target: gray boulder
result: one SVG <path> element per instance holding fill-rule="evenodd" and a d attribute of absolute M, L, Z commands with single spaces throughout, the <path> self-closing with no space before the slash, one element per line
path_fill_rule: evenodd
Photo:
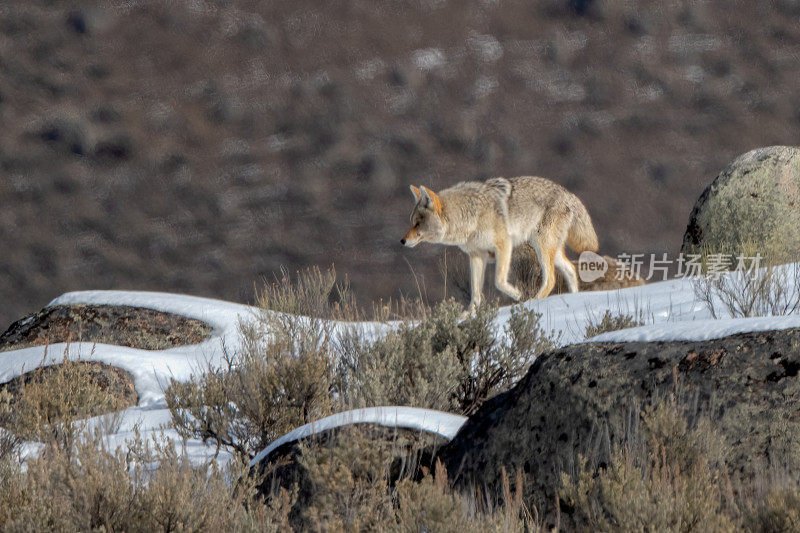
<path fill-rule="evenodd" d="M 502 466 L 512 473 L 521 468 L 525 475 L 525 502 L 545 513 L 551 521 L 561 472 L 575 474 L 578 455 L 591 458 L 597 467 L 608 463 L 614 444 L 622 443 L 644 406 L 672 395 L 677 381 L 681 397 L 696 410 L 696 416 L 708 415 L 730 448 L 727 465 L 731 474 L 743 481 L 757 479 L 758 474 L 775 469 L 795 478 L 800 474 L 800 378 L 800 329 L 747 333 L 709 341 L 589 343 L 563 347 L 537 359 L 525 377 L 513 389 L 486 402 L 439 453 L 452 482 L 461 487 L 484 487 L 490 495 L 498 496 Z"/>
<path fill-rule="evenodd" d="M 786 146 L 772 146 L 751 151 L 737 158 L 715 178 L 698 199 L 691 214 L 681 249 L 682 253 L 695 253 L 701 251 L 740 252 L 743 243 L 747 243 L 763 254 L 769 254 L 777 260 L 786 261 L 800 258 L 800 149 Z"/>

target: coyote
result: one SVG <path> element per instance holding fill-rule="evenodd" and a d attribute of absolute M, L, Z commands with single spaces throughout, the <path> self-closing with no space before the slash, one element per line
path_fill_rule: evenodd
<path fill-rule="evenodd" d="M 513 247 L 528 242 L 535 250 L 541 269 L 543 282 L 535 298 L 543 298 L 550 294 L 555 284 L 555 267 L 563 274 L 570 292 L 578 292 L 578 282 L 575 269 L 564 253 L 565 243 L 577 253 L 598 250 L 598 240 L 589 215 L 585 207 L 577 197 L 558 184 L 540 177 L 527 177 L 505 178 L 498 177 L 482 182 L 462 182 L 437 193 L 425 187 L 410 186 L 416 204 L 411 215 L 411 228 L 400 243 L 411 248 L 424 241 L 457 246 L 469 256 L 471 279 L 471 301 L 465 315 L 473 314 L 482 300 L 482 287 L 486 263 L 496 259 L 495 286 L 502 292 L 515 300 L 520 300 L 523 294 L 507 280 Z"/>

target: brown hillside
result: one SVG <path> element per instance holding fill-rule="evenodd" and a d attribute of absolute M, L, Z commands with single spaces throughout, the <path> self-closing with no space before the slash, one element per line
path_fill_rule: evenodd
<path fill-rule="evenodd" d="M 64 290 L 89 288 L 159 289 L 251 301 L 255 282 L 285 266 L 291 269 L 335 263 L 363 300 L 417 292 L 409 262 L 433 299 L 442 295 L 436 258 L 441 248 L 403 249 L 399 244 L 410 209 L 409 182 L 439 188 L 463 179 L 536 173 L 554 179 L 584 198 L 597 225 L 602 253 L 678 250 L 692 204 L 708 183 L 734 156 L 761 145 L 796 144 L 800 134 L 800 14 L 796 2 L 627 2 L 616 0 L 348 2 L 227 0 L 187 2 L 109 0 L 96 9 L 78 1 L 9 0 L 0 9 L 0 323 L 33 311 Z"/>

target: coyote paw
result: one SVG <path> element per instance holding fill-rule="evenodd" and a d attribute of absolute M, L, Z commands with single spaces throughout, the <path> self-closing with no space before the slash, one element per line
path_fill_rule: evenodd
<path fill-rule="evenodd" d="M 459 315 L 459 320 L 461 321 L 469 319 L 475 316 L 476 312 L 477 306 L 471 304 L 468 308 Z"/>
<path fill-rule="evenodd" d="M 518 302 L 522 300 L 523 296 L 521 291 L 515 287 L 509 284 L 498 284 L 497 287 L 499 290 L 514 300 Z"/>

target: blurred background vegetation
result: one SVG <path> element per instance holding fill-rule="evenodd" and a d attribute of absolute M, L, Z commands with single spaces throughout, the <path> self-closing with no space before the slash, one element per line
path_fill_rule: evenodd
<path fill-rule="evenodd" d="M 411 206 L 408 183 L 441 188 L 465 179 L 536 174 L 555 180 L 582 197 L 595 221 L 603 253 L 678 251 L 693 202 L 714 176 L 738 154 L 759 146 L 796 143 L 800 132 L 800 4 L 791 0 L 762 1 L 502 0 L 357 0 L 344 2 L 228 0 L 155 1 L 115 0 L 94 3 L 54 0 L 10 0 L 0 3 L 0 322 L 8 323 L 67 290 L 101 288 L 166 290 L 253 302 L 255 285 L 280 270 L 335 263 L 362 302 L 424 291 L 432 301 L 442 296 L 441 247 L 402 248 L 399 244 Z"/>

